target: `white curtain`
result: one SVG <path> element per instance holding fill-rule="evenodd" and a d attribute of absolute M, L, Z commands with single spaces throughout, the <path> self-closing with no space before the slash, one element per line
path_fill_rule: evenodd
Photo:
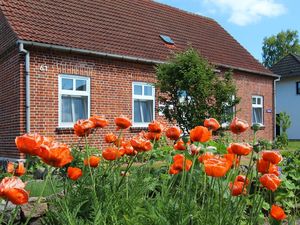
<path fill-rule="evenodd" d="M 153 119 L 153 100 L 144 100 L 146 101 L 138 100 L 134 100 L 134 122 L 151 122 Z"/>

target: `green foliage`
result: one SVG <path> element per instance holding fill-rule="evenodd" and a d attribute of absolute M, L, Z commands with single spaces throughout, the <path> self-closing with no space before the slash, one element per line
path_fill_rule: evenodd
<path fill-rule="evenodd" d="M 276 35 L 272 35 L 271 37 L 265 37 L 263 41 L 263 45 L 262 49 L 263 53 L 262 55 L 263 59 L 263 64 L 267 67 L 269 68 L 285 56 L 290 53 L 300 53 L 300 46 L 299 42 L 298 33 L 296 30 L 289 30 L 285 31 L 282 31 Z"/>
<path fill-rule="evenodd" d="M 276 124 L 281 127 L 281 132 L 280 136 L 276 137 L 275 143 L 278 148 L 282 148 L 285 149 L 288 145 L 288 140 L 287 129 L 291 126 L 291 122 L 290 117 L 286 112 L 281 112 L 277 118 L 276 116 Z"/>
<path fill-rule="evenodd" d="M 283 151 L 284 160 L 283 160 L 281 168 L 282 173 L 281 177 L 282 181 L 282 185 L 279 187 L 278 192 L 275 199 L 278 201 L 282 202 L 287 212 L 292 215 L 294 214 L 298 217 L 300 216 L 297 207 L 299 207 L 300 201 L 300 152 L 299 150 L 297 151 Z"/>
<path fill-rule="evenodd" d="M 161 110 L 169 121 L 176 121 L 183 130 L 187 132 L 194 127 L 203 123 L 204 119 L 209 117 L 213 117 L 220 121 L 230 121 L 233 115 L 229 113 L 230 109 L 239 102 L 239 99 L 234 99 L 231 97 L 236 95 L 236 88 L 233 82 L 231 72 L 227 72 L 222 75 L 217 75 L 214 71 L 213 67 L 193 49 L 190 49 L 185 52 L 175 55 L 168 63 L 157 66 L 157 83 L 156 85 L 161 91 L 160 100 L 164 106 Z"/>

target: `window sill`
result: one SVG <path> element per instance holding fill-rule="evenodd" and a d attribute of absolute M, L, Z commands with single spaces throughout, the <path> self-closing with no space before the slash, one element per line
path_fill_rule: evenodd
<path fill-rule="evenodd" d="M 132 126 L 131 128 L 130 126 L 130 131 L 134 133 L 138 133 L 142 131 L 147 131 L 148 129 L 148 127 L 136 126 Z"/>
<path fill-rule="evenodd" d="M 57 127 L 55 131 L 57 135 L 58 134 L 74 134 L 74 130 L 73 127 Z"/>
<path fill-rule="evenodd" d="M 264 125 L 260 125 L 259 129 L 257 130 L 265 130 L 265 126 Z M 252 131 L 253 129 L 253 124 L 251 127 Z"/>

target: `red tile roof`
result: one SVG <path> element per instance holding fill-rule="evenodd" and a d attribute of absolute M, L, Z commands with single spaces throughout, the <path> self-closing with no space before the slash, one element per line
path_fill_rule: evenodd
<path fill-rule="evenodd" d="M 148 0 L 53 0 L 49 1 L 45 0 L 0 0 L 0 7 L 14 31 L 20 40 L 32 41 L 44 43 L 121 55 L 139 57 L 154 60 L 166 60 L 172 51 L 185 50 L 189 45 L 195 48 L 211 62 L 217 65 L 221 64 L 237 68 L 265 73 L 272 73 L 261 65 L 258 61 L 215 21 L 212 19 L 190 13 L 165 5 Z M 168 35 L 175 41 L 175 48 L 169 48 L 160 38 L 160 34 Z"/>

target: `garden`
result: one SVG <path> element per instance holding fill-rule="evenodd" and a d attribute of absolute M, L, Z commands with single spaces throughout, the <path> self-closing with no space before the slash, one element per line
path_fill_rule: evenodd
<path fill-rule="evenodd" d="M 40 220 L 41 224 L 220 224 L 278 224 L 282 222 L 288 224 L 296 224 L 295 220 L 298 216 L 299 188 L 299 173 L 294 165 L 299 165 L 299 151 L 284 158 L 279 151 L 262 149 L 254 139 L 252 143 L 239 142 L 239 135 L 250 128 L 247 122 L 237 118 L 232 121 L 229 128 L 232 135 L 232 142 L 226 142 L 227 138 L 217 138 L 212 134 L 220 128 L 218 121 L 212 118 L 204 120 L 204 126 L 197 126 L 192 129 L 189 136 L 183 136 L 180 128 L 176 126 L 167 126 L 156 121 L 149 124 L 147 132 L 142 132 L 131 138 L 126 137 L 125 132 L 131 125 L 131 120 L 122 116 L 115 118 L 114 122 L 118 131 L 104 135 L 105 142 L 111 144 L 101 152 L 88 144 L 99 129 L 104 129 L 108 122 L 104 117 L 94 116 L 86 120 L 80 120 L 74 126 L 75 133 L 79 138 L 79 143 L 71 148 L 64 144 L 57 143 L 54 139 L 36 134 L 27 134 L 15 138 L 18 151 L 30 155 L 25 166 L 20 162 L 16 169 L 12 163 L 7 164 L 7 174 L 1 175 L 0 195 L 6 203 L 0 218 L 3 224 L 30 224 L 34 219 L 35 213 L 46 200 L 48 206 L 47 210 Z M 37 169 L 37 165 L 44 167 L 43 181 L 38 190 L 32 182 L 33 171 Z M 19 217 L 21 206 L 31 204 L 27 217 Z M 34 202 L 29 202 L 31 194 L 37 195 Z M 253 129 L 254 137 L 259 130 Z M 9 203 L 16 206 L 8 209 Z"/>
<path fill-rule="evenodd" d="M 132 136 L 128 131 L 132 125 L 132 120 L 122 115 L 109 122 L 104 116 L 95 115 L 87 119 L 77 121 L 73 128 L 78 141 L 69 145 L 57 142 L 54 138 L 35 133 L 29 133 L 16 137 L 15 141 L 17 149 L 26 156 L 26 161 L 17 163 L 8 162 L 0 176 L 0 224 L 64 224 L 84 225 L 88 224 L 167 225 L 233 225 L 284 224 L 295 225 L 299 223 L 300 169 L 300 150 L 295 144 L 289 148 L 286 132 L 290 122 L 284 113 L 277 121 L 283 129 L 283 133 L 273 142 L 257 138 L 259 132 L 263 132 L 258 124 L 249 125 L 250 122 L 237 117 L 231 110 L 240 100 L 231 96 L 236 95 L 236 88 L 232 81 L 230 70 L 222 76 L 216 76 L 214 69 L 191 48 L 186 52 L 176 56 L 170 63 L 157 66 L 157 85 L 163 94 L 159 97 L 163 107 L 162 111 L 169 122 L 155 121 L 150 122 L 146 130 Z M 252 140 L 245 141 L 245 132 L 251 133 Z M 115 132 L 108 132 L 108 125 L 115 128 Z M 100 138 L 102 139 L 97 146 L 91 144 Z"/>

